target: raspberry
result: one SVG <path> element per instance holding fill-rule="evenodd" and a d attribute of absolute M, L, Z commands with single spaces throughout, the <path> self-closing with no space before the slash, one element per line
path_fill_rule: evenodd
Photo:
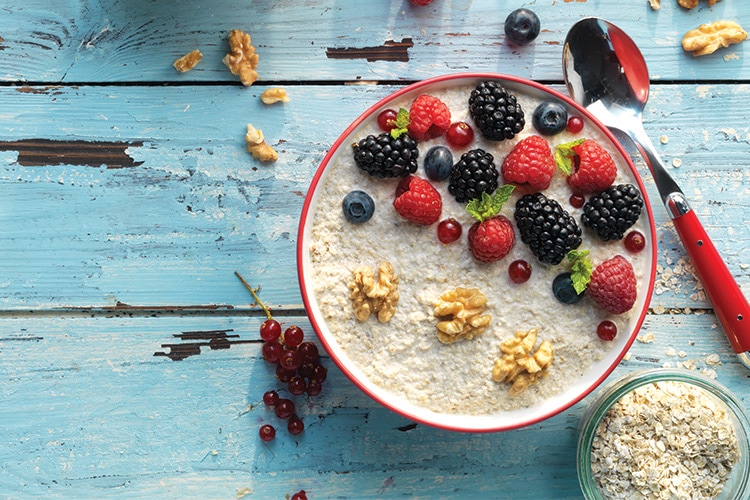
<path fill-rule="evenodd" d="M 436 97 L 426 94 L 422 94 L 413 101 L 409 113 L 409 118 L 408 133 L 416 140 L 421 141 L 428 140 L 444 134 L 451 124 L 451 114 L 448 106 Z"/>
<path fill-rule="evenodd" d="M 599 193 L 613 184 L 617 173 L 617 167 L 614 161 L 607 151 L 595 141 L 590 139 L 583 139 L 559 145 L 555 148 L 559 160 L 558 165 L 568 176 L 568 184 L 579 193 Z"/>
<path fill-rule="evenodd" d="M 505 182 L 519 184 L 526 183 L 539 190 L 543 190 L 548 188 L 555 171 L 555 161 L 548 143 L 545 139 L 539 136 L 534 135 L 528 137 L 517 143 L 513 149 L 506 157 L 502 164 L 501 171 Z"/>
<path fill-rule="evenodd" d="M 393 205 L 396 210 L 401 216 L 410 221 L 419 225 L 429 225 L 438 221 L 442 212 L 442 200 L 438 191 L 425 179 L 415 176 L 410 176 L 405 178 L 398 184 Z"/>
<path fill-rule="evenodd" d="M 498 214 L 504 204 L 509 198 L 514 188 L 512 185 L 503 185 L 493 196 L 483 192 L 481 199 L 473 199 L 467 206 L 467 211 L 478 220 L 468 230 L 468 240 L 469 248 L 474 258 L 481 262 L 494 262 L 502 259 L 511 251 L 515 243 L 515 235 L 512 223 L 507 217 Z"/>
<path fill-rule="evenodd" d="M 599 264 L 593 271 L 587 291 L 587 293 L 597 305 L 612 314 L 621 314 L 631 309 L 635 303 L 637 294 L 635 273 L 630 262 L 619 254 Z"/>

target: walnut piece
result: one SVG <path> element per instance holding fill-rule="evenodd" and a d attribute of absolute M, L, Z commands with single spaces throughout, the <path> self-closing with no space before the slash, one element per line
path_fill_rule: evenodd
<path fill-rule="evenodd" d="M 458 287 L 454 290 L 445 293 L 439 297 L 434 306 L 434 315 L 439 320 L 437 324 L 437 335 L 439 340 L 444 343 L 452 343 L 462 339 L 471 339 L 477 335 L 481 335 L 491 322 L 491 315 L 485 313 L 487 299 L 479 289 Z"/>
<path fill-rule="evenodd" d="M 695 8 L 698 4 L 700 0 L 677 0 L 678 5 L 679 5 L 684 8 L 689 9 Z M 720 0 L 707 0 L 709 6 L 712 6 L 718 2 Z"/>
<path fill-rule="evenodd" d="M 500 347 L 503 356 L 495 360 L 492 372 L 493 380 L 512 384 L 509 391 L 510 396 L 515 396 L 522 393 L 529 385 L 537 382 L 548 374 L 548 369 L 551 364 L 554 354 L 554 350 L 550 342 L 546 340 L 540 343 L 536 351 L 532 354 L 537 338 L 537 329 L 531 329 L 527 331 L 519 331 L 515 333 L 514 337 L 504 340 Z"/>
<path fill-rule="evenodd" d="M 247 151 L 252 154 L 252 156 L 262 162 L 272 162 L 278 160 L 278 154 L 274 149 L 265 142 L 263 134 L 261 130 L 256 128 L 251 124 L 247 124 L 247 132 L 245 136 L 245 140 L 247 144 Z"/>
<path fill-rule="evenodd" d="M 285 89 L 276 87 L 274 88 L 270 88 L 264 91 L 260 96 L 261 100 L 264 104 L 273 104 L 279 102 L 289 102 L 289 98 L 287 94 Z"/>
<path fill-rule="evenodd" d="M 659 10 L 660 8 L 660 0 L 649 0 L 650 8 L 651 6 L 652 10 Z"/>
<path fill-rule="evenodd" d="M 716 22 L 701 25 L 697 28 L 689 31 L 685 34 L 682 40 L 683 50 L 691 52 L 695 56 L 700 56 L 710 54 L 722 47 L 726 47 L 732 44 L 738 43 L 746 39 L 748 35 L 739 24 L 733 21 L 725 20 L 715 21 Z"/>
<path fill-rule="evenodd" d="M 189 71 L 195 67 L 202 59 L 203 55 L 199 50 L 194 50 L 174 61 L 173 66 L 179 71 L 183 73 Z"/>
<path fill-rule="evenodd" d="M 226 54 L 222 61 L 234 75 L 238 75 L 243 85 L 248 86 L 252 85 L 258 78 L 258 74 L 255 70 L 258 64 L 259 57 L 255 52 L 255 48 L 251 43 L 251 39 L 250 35 L 240 30 L 232 30 L 229 34 L 228 38 L 230 53 Z"/>
<path fill-rule="evenodd" d="M 372 269 L 368 266 L 358 266 L 353 273 L 353 279 L 348 285 L 355 316 L 361 322 L 366 321 L 371 314 L 376 314 L 379 322 L 388 322 L 394 315 L 399 298 L 398 285 L 398 278 L 391 263 L 385 260 L 379 267 L 377 281 Z"/>

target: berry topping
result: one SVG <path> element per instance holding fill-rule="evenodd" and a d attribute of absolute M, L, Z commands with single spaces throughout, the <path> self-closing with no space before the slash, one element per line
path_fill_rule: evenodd
<path fill-rule="evenodd" d="M 459 239 L 462 233 L 462 227 L 459 221 L 454 218 L 449 218 L 440 222 L 437 228 L 437 235 L 440 242 L 444 244 L 449 244 Z"/>
<path fill-rule="evenodd" d="M 626 230 L 633 226 L 639 218 L 643 205 L 643 199 L 639 190 L 633 184 L 621 184 L 608 188 L 599 194 L 592 196 L 584 206 L 581 218 L 583 225 L 596 231 L 599 238 L 605 241 L 622 239 Z"/>
<path fill-rule="evenodd" d="M 428 180 L 415 176 L 409 176 L 401 181 L 397 187 L 393 204 L 396 211 L 404 218 L 418 225 L 429 225 L 438 221 L 442 212 L 442 200 L 438 191 L 432 186 Z"/>
<path fill-rule="evenodd" d="M 617 174 L 617 167 L 614 161 L 607 151 L 595 141 L 590 139 L 581 139 L 556 146 L 555 153 L 558 166 L 568 176 L 568 184 L 579 193 L 598 193 L 612 185 Z"/>
<path fill-rule="evenodd" d="M 438 182 L 446 180 L 450 175 L 453 164 L 453 156 L 451 150 L 444 146 L 434 146 L 428 150 L 425 156 L 423 164 L 425 174 L 430 180 Z"/>
<path fill-rule="evenodd" d="M 410 3 L 417 6 L 425 6 L 430 4 L 434 0 L 410 0 Z"/>
<path fill-rule="evenodd" d="M 617 328 L 616 324 L 609 320 L 603 320 L 597 327 L 597 334 L 600 339 L 604 341 L 612 341 L 616 336 L 617 332 Z"/>
<path fill-rule="evenodd" d="M 536 39 L 540 32 L 540 22 L 539 18 L 533 11 L 524 8 L 520 8 L 511 12 L 507 17 L 504 24 L 504 30 L 506 35 L 511 42 L 518 45 L 525 45 Z"/>
<path fill-rule="evenodd" d="M 515 235 L 512 223 L 508 218 L 502 215 L 498 215 L 502 207 L 509 198 L 514 188 L 512 185 L 503 185 L 493 196 L 483 192 L 481 199 L 472 199 L 467 206 L 467 211 L 478 220 L 468 230 L 468 238 L 469 248 L 474 258 L 481 262 L 495 262 L 505 257 L 511 250 L 515 243 Z"/>
<path fill-rule="evenodd" d="M 436 97 L 426 94 L 422 94 L 413 101 L 409 111 L 409 120 L 408 131 L 411 136 L 418 141 L 422 141 L 437 137 L 444 134 L 451 124 L 451 114 L 447 105 Z"/>
<path fill-rule="evenodd" d="M 583 130 L 584 124 L 583 119 L 578 116 L 571 116 L 568 120 L 567 125 L 567 129 L 570 133 L 574 134 L 578 134 Z"/>
<path fill-rule="evenodd" d="M 281 326 L 276 320 L 272 319 L 267 319 L 261 324 L 260 329 L 260 338 L 266 342 L 272 342 L 278 340 L 281 334 Z"/>
<path fill-rule="evenodd" d="M 275 438 L 276 434 L 276 430 L 271 424 L 265 424 L 260 427 L 259 432 L 259 436 L 262 441 L 267 442 L 271 441 Z"/>
<path fill-rule="evenodd" d="M 555 171 L 555 161 L 548 143 L 543 137 L 532 135 L 518 142 L 504 160 L 501 169 L 502 175 L 505 182 L 519 184 L 528 184 L 539 190 L 548 189 Z"/>
<path fill-rule="evenodd" d="M 634 270 L 631 263 L 619 254 L 599 264 L 593 271 L 587 292 L 597 305 L 611 314 L 621 314 L 631 309 L 635 303 L 637 295 L 636 280 Z"/>
<path fill-rule="evenodd" d="M 626 235 L 624 241 L 624 245 L 627 250 L 632 253 L 638 253 L 642 251 L 645 247 L 646 242 L 645 237 L 640 231 L 634 230 Z"/>
<path fill-rule="evenodd" d="M 584 196 L 577 194 L 572 194 L 569 199 L 569 204 L 575 208 L 582 208 L 584 205 L 586 200 Z"/>
<path fill-rule="evenodd" d="M 360 224 L 368 221 L 373 215 L 375 206 L 373 200 L 366 192 L 359 190 L 354 190 L 347 194 L 342 201 L 342 208 L 346 219 L 355 224 Z"/>
<path fill-rule="evenodd" d="M 353 146 L 355 163 L 360 168 L 372 176 L 381 178 L 398 177 L 404 177 L 417 171 L 417 160 L 419 153 L 415 140 L 407 134 L 402 134 L 396 139 L 390 133 L 384 132 L 377 136 L 370 135 L 361 140 Z"/>
<path fill-rule="evenodd" d="M 453 167 L 450 174 L 448 190 L 459 203 L 465 203 L 472 199 L 479 198 L 485 193 L 491 194 L 497 189 L 499 173 L 495 165 L 493 155 L 483 150 L 479 148 L 465 152 Z"/>
<path fill-rule="evenodd" d="M 521 284 L 526 282 L 530 278 L 532 270 L 530 265 L 527 261 L 522 259 L 518 259 L 511 262 L 508 268 L 508 273 L 511 281 L 517 284 Z"/>
<path fill-rule="evenodd" d="M 446 132 L 446 141 L 452 146 L 458 148 L 463 148 L 470 144 L 474 138 L 474 130 L 467 122 L 455 122 L 450 125 Z"/>
<path fill-rule="evenodd" d="M 479 83 L 471 93 L 469 100 L 470 115 L 484 137 L 489 140 L 501 141 L 507 139 L 511 139 L 523 129 L 525 125 L 524 113 L 515 95 L 510 94 L 499 82 L 489 80 Z"/>
<path fill-rule="evenodd" d="M 301 491 L 295 493 L 291 496 L 290 500 L 308 500 L 305 490 L 299 490 Z M 433 0 L 412 0 L 412 3 L 414 3 L 417 5 L 426 5 L 432 1 Z M 426 3 L 415 3 L 417 2 L 428 2 Z"/>
<path fill-rule="evenodd" d="M 538 258 L 540 262 L 555 265 L 560 263 L 569 251 L 578 247 L 582 243 L 581 229 L 570 214 L 562 208 L 558 202 L 548 198 L 541 193 L 523 195 L 516 203 L 516 208 L 514 216 L 523 242 L 528 245 L 533 254 Z"/>
<path fill-rule="evenodd" d="M 579 294 L 574 287 L 570 272 L 564 272 L 555 277 L 552 284 L 552 291 L 557 300 L 565 304 L 574 304 L 580 301 L 583 297 L 583 293 Z"/>
<path fill-rule="evenodd" d="M 554 135 L 563 131 L 567 126 L 568 117 L 566 108 L 557 101 L 544 101 L 536 107 L 532 116 L 532 122 L 537 131 L 543 135 Z"/>
<path fill-rule="evenodd" d="M 396 127 L 396 123 L 397 112 L 392 109 L 386 109 L 378 114 L 377 118 L 377 122 L 380 129 L 385 132 L 390 132 Z"/>

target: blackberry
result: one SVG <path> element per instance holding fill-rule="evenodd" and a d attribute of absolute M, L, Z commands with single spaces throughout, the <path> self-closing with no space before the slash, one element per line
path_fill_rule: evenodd
<path fill-rule="evenodd" d="M 455 198 L 457 202 L 463 203 L 475 198 L 481 198 L 483 192 L 491 194 L 497 189 L 499 173 L 494 162 L 493 155 L 481 149 L 477 148 L 464 153 L 456 164 L 452 167 L 449 178 L 448 190 Z"/>
<path fill-rule="evenodd" d="M 353 145 L 355 162 L 358 167 L 372 176 L 381 178 L 398 177 L 405 177 L 415 172 L 418 166 L 417 161 L 419 153 L 416 141 L 405 133 L 394 139 L 389 133 L 385 132 L 377 136 L 369 135 Z"/>
<path fill-rule="evenodd" d="M 605 241 L 622 239 L 625 233 L 638 219 L 641 213 L 643 205 L 643 199 L 639 190 L 633 184 L 621 184 L 608 188 L 599 194 L 591 197 L 583 206 L 583 213 L 581 218 L 583 225 L 596 231 L 600 239 Z"/>
<path fill-rule="evenodd" d="M 507 139 L 511 139 L 525 127 L 524 113 L 515 96 L 509 93 L 502 85 L 495 81 L 484 81 L 479 83 L 471 93 L 469 100 L 469 107 L 470 113 L 477 127 L 485 138 L 489 140 L 501 141 Z"/>
<path fill-rule="evenodd" d="M 557 201 L 547 198 L 543 193 L 525 194 L 517 201 L 514 216 L 522 241 L 529 246 L 533 254 L 543 263 L 555 265 L 560 263 L 570 250 L 577 248 L 582 242 L 582 231 L 574 219 Z"/>

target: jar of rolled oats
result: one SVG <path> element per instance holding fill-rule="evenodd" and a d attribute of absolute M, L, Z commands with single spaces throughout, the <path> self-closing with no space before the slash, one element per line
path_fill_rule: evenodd
<path fill-rule="evenodd" d="M 577 464 L 579 483 L 586 499 L 730 499 L 745 500 L 750 498 L 750 419 L 742 403 L 725 387 L 709 377 L 684 369 L 649 369 L 631 373 L 611 382 L 600 391 L 587 408 L 582 419 L 577 452 Z"/>

